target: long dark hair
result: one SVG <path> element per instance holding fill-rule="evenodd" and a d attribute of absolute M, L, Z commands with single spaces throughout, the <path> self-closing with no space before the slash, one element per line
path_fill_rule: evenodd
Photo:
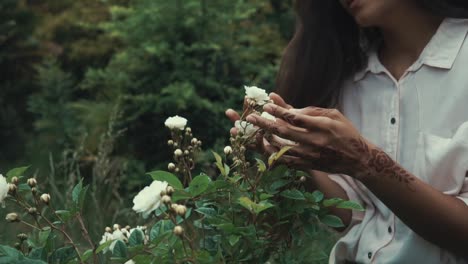
<path fill-rule="evenodd" d="M 338 0 L 295 0 L 296 18 L 296 32 L 284 52 L 282 62 L 276 83 L 276 91 L 289 103 L 296 107 L 316 106 L 323 107 L 336 107 L 343 83 L 366 65 L 367 61 L 366 53 L 368 48 L 381 38 L 378 31 L 370 29 L 361 30 L 352 17 L 347 13 Z M 436 15 L 443 17 L 468 18 L 468 0 L 413 0 L 423 8 Z"/>

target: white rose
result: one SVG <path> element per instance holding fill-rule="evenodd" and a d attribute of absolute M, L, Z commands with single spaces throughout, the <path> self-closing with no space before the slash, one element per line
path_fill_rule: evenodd
<path fill-rule="evenodd" d="M 152 211 L 156 210 L 160 206 L 161 202 L 161 192 L 166 189 L 169 183 L 165 182 L 158 181 L 154 181 L 150 186 L 147 186 L 134 197 L 133 201 L 134 205 L 132 209 L 138 213 L 142 213 L 144 218 L 146 218 L 150 215 Z"/>
<path fill-rule="evenodd" d="M 3 204 L 4 202 L 4 200 L 8 194 L 9 189 L 9 185 L 6 180 L 6 178 L 2 175 L 0 173 L 0 204 Z"/>
<path fill-rule="evenodd" d="M 111 235 L 111 240 L 114 240 L 109 247 L 109 248 L 112 252 L 118 240 L 125 242 L 128 240 L 125 235 L 121 230 L 115 230 Z"/>
<path fill-rule="evenodd" d="M 165 126 L 172 130 L 175 129 L 184 130 L 185 127 L 187 123 L 187 119 L 184 118 L 177 115 L 176 116 L 167 118 L 165 122 Z"/>
<path fill-rule="evenodd" d="M 261 117 L 262 117 L 269 120 L 276 122 L 276 117 L 272 115 L 267 112 L 263 112 L 261 115 Z"/>
<path fill-rule="evenodd" d="M 254 134 L 257 130 L 254 125 L 250 123 L 245 121 L 241 121 L 237 120 L 235 123 L 235 126 L 239 132 L 241 132 L 246 136 L 248 137 Z"/>
<path fill-rule="evenodd" d="M 263 105 L 268 102 L 270 101 L 270 99 L 268 95 L 264 89 L 261 89 L 255 86 L 244 86 L 246 93 L 247 98 L 254 100 L 258 105 Z"/>
<path fill-rule="evenodd" d="M 113 235 L 109 232 L 105 232 L 103 236 L 102 237 L 101 241 L 98 243 L 101 245 L 107 242 L 108 241 L 114 240 L 113 239 Z M 108 248 L 104 249 L 104 253 L 107 252 Z"/>
<path fill-rule="evenodd" d="M 123 264 L 136 264 L 136 262 L 131 259 L 126 262 Z"/>

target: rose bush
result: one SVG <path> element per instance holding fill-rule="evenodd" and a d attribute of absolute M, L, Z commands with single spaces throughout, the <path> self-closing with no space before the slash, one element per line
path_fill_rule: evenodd
<path fill-rule="evenodd" d="M 224 154 L 213 153 L 218 174 L 211 177 L 204 173 L 194 175 L 197 157 L 201 150 L 202 142 L 194 137 L 186 119 L 177 116 L 167 119 L 165 125 L 170 129 L 171 137 L 167 143 L 173 156 L 173 161 L 167 165 L 168 171 L 153 171 L 147 174 L 154 180 L 133 198 L 135 216 L 141 214 L 146 225 L 134 227 L 115 225 L 105 228 L 100 241 L 92 241 L 85 224 L 93 218 L 83 218 L 82 210 L 88 188 L 82 181 L 71 192 L 72 207 L 64 209 L 54 208 L 54 197 L 40 190 L 41 184 L 34 178 L 25 180 L 23 176 L 28 167 L 14 169 L 7 173 L 7 177 L 0 176 L 0 202 L 4 199 L 16 205 L 17 212 L 9 212 L 6 217 L 7 222 L 31 228 L 30 235 L 18 234 L 19 241 L 12 246 L 0 245 L 0 263 L 221 263 L 311 263 L 320 258 L 311 255 L 311 250 L 304 250 L 306 238 L 311 238 L 321 223 L 335 228 L 343 227 L 341 219 L 329 213 L 332 207 L 357 210 L 364 210 L 359 204 L 341 199 L 326 199 L 320 191 L 308 191 L 305 185 L 307 174 L 276 164 L 279 158 L 289 151 L 288 146 L 267 158 L 249 152 L 246 146 L 252 144 L 259 130 L 243 118 L 250 113 L 257 112 L 261 114 L 261 107 L 265 102 L 270 101 L 265 91 L 257 87 L 246 87 L 247 103 L 241 118 L 236 124 L 239 130 L 238 134 L 230 137 L 230 146 L 224 147 Z M 77 238 L 70 236 L 69 229 L 80 229 L 86 244 L 77 244 Z M 263 112 L 262 116 L 270 117 Z"/>

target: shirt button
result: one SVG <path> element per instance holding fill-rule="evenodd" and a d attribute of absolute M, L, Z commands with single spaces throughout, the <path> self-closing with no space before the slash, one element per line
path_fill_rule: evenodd
<path fill-rule="evenodd" d="M 395 124 L 396 123 L 396 119 L 395 118 L 391 118 L 390 122 L 391 120 L 391 124 Z"/>
<path fill-rule="evenodd" d="M 371 259 L 372 257 L 372 252 L 369 252 L 368 254 L 368 258 Z"/>
<path fill-rule="evenodd" d="M 391 234 L 392 232 L 392 227 L 389 226 L 388 229 L 388 233 Z"/>

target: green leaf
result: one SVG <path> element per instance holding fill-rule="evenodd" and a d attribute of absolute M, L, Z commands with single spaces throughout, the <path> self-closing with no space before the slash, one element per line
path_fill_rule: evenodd
<path fill-rule="evenodd" d="M 127 247 L 123 241 L 121 240 L 117 240 L 113 249 L 112 256 L 118 258 L 127 258 L 127 252 L 128 254 Z"/>
<path fill-rule="evenodd" d="M 260 200 L 266 200 L 274 196 L 274 195 L 269 194 L 265 193 L 261 193 L 259 196 Z"/>
<path fill-rule="evenodd" d="M 261 201 L 260 203 L 256 204 L 254 204 L 254 211 L 257 215 L 261 213 L 261 212 L 273 207 L 275 206 L 267 201 Z"/>
<path fill-rule="evenodd" d="M 224 167 L 225 175 L 228 176 L 230 172 L 230 167 L 226 164 L 224 164 Z"/>
<path fill-rule="evenodd" d="M 255 211 L 254 210 L 253 207 L 254 203 L 250 198 L 246 197 L 241 197 L 238 199 L 238 203 L 245 208 L 251 212 Z"/>
<path fill-rule="evenodd" d="M 292 190 L 286 190 L 282 192 L 281 193 L 280 195 L 284 197 L 289 199 L 300 200 L 305 200 L 303 193 L 298 190 L 294 190 L 296 189 Z"/>
<path fill-rule="evenodd" d="M 279 188 L 283 187 L 291 182 L 287 180 L 279 179 L 281 180 L 278 180 L 272 183 L 270 187 L 271 191 L 272 191 L 276 192 Z"/>
<path fill-rule="evenodd" d="M 61 217 L 64 222 L 68 221 L 69 220 L 71 216 L 71 212 L 67 210 L 57 210 L 55 213 Z"/>
<path fill-rule="evenodd" d="M 33 248 L 29 254 L 28 255 L 29 258 L 34 259 L 42 260 L 46 261 L 47 259 L 47 253 L 44 247 L 40 247 L 38 248 Z"/>
<path fill-rule="evenodd" d="M 168 232 L 172 232 L 172 230 L 174 227 L 174 225 L 172 221 L 170 220 L 160 220 L 151 228 L 150 235 L 150 241 L 153 242 L 159 237 L 163 235 Z"/>
<path fill-rule="evenodd" d="M 176 189 L 183 189 L 183 185 L 182 184 L 176 175 L 173 174 L 165 171 L 153 171 L 153 172 L 146 173 L 152 177 L 153 180 L 162 181 L 166 181 L 168 184 Z"/>
<path fill-rule="evenodd" d="M 134 229 L 129 238 L 129 245 L 132 246 L 143 245 L 144 241 L 144 234 L 142 230 L 138 229 Z"/>
<path fill-rule="evenodd" d="M 25 171 L 31 166 L 25 166 L 23 167 L 15 168 L 11 170 L 6 173 L 7 182 L 11 182 L 12 178 L 16 176 L 17 178 L 24 176 Z"/>
<path fill-rule="evenodd" d="M 89 187 L 90 186 L 87 186 L 83 187 L 83 178 L 82 178 L 77 185 L 73 188 L 72 193 L 72 201 L 73 201 L 75 205 L 75 210 L 73 211 L 81 211 L 83 207 L 87 191 Z"/>
<path fill-rule="evenodd" d="M 195 211 L 203 215 L 210 217 L 217 215 L 217 213 L 215 209 L 207 207 L 200 207 L 202 208 L 195 209 Z"/>
<path fill-rule="evenodd" d="M 321 202 L 323 200 L 324 196 L 325 195 L 321 192 L 317 190 L 313 192 L 312 195 L 314 197 L 314 201 L 317 203 Z"/>
<path fill-rule="evenodd" d="M 327 199 L 323 200 L 323 205 L 324 207 L 328 207 L 335 206 L 343 202 L 344 200 L 340 198 L 330 198 L 332 199 Z"/>
<path fill-rule="evenodd" d="M 197 196 L 201 194 L 208 189 L 210 182 L 211 184 L 211 179 L 206 175 L 201 175 L 197 176 L 190 182 L 189 187 L 189 191 L 192 195 L 193 196 Z"/>
<path fill-rule="evenodd" d="M 337 228 L 344 227 L 344 224 L 340 218 L 336 216 L 332 215 L 326 215 L 322 217 L 321 216 L 320 221 L 323 223 L 331 227 Z"/>
<path fill-rule="evenodd" d="M 83 179 L 80 179 L 79 183 L 73 188 L 72 193 L 72 201 L 77 205 L 79 204 L 80 194 L 82 192 L 83 188 Z"/>
<path fill-rule="evenodd" d="M 350 209 L 360 211 L 365 211 L 365 210 L 361 204 L 351 201 L 343 201 L 337 205 L 336 204 L 336 208 L 346 209 Z"/>
<path fill-rule="evenodd" d="M 86 251 L 82 254 L 82 258 L 81 258 L 83 262 L 85 262 L 93 255 L 93 251 L 94 250 L 90 249 Z"/>
<path fill-rule="evenodd" d="M 227 175 L 225 169 L 223 165 L 222 158 L 219 154 L 213 151 L 212 152 L 214 156 L 216 161 L 216 165 L 220 171 L 222 175 L 226 176 Z"/>
<path fill-rule="evenodd" d="M 265 163 L 260 159 L 257 158 L 256 160 L 257 162 L 258 171 L 261 173 L 265 172 L 267 168 L 266 167 Z"/>
<path fill-rule="evenodd" d="M 38 240 L 40 246 L 45 246 L 49 237 L 51 233 L 51 228 L 49 227 L 44 227 L 40 232 L 39 230 Z"/>
<path fill-rule="evenodd" d="M 288 151 L 294 147 L 290 146 L 285 146 L 279 151 L 275 153 L 274 153 L 269 157 L 268 162 L 269 167 L 270 167 L 279 159 Z"/>
<path fill-rule="evenodd" d="M 274 207 L 275 206 L 267 201 L 262 201 L 259 203 L 258 204 L 252 201 L 250 198 L 246 197 L 241 197 L 238 199 L 238 203 L 245 208 L 251 212 L 257 215 L 261 212 L 268 209 L 272 207 Z"/>
<path fill-rule="evenodd" d="M 58 264 L 65 263 L 73 259 L 78 256 L 77 255 L 76 252 L 72 246 L 68 246 L 70 247 L 65 247 L 55 250 L 49 258 L 49 262 L 51 263 Z"/>
<path fill-rule="evenodd" d="M 175 192 L 172 195 L 172 202 L 174 202 L 174 203 L 181 200 L 186 200 L 192 198 L 192 195 L 188 192 L 184 190 L 176 189 L 175 188 Z"/>
<path fill-rule="evenodd" d="M 0 257 L 11 257 L 15 259 L 17 259 L 23 256 L 23 254 L 19 251 L 13 248 L 8 246 L 0 245 Z"/>
<path fill-rule="evenodd" d="M 241 236 L 235 235 L 230 235 L 229 238 L 229 243 L 232 247 L 233 246 L 239 241 L 240 237 Z"/>
<path fill-rule="evenodd" d="M 115 240 L 109 240 L 100 245 L 99 246 L 96 250 L 96 254 L 102 253 L 101 252 L 109 247 Z"/>

